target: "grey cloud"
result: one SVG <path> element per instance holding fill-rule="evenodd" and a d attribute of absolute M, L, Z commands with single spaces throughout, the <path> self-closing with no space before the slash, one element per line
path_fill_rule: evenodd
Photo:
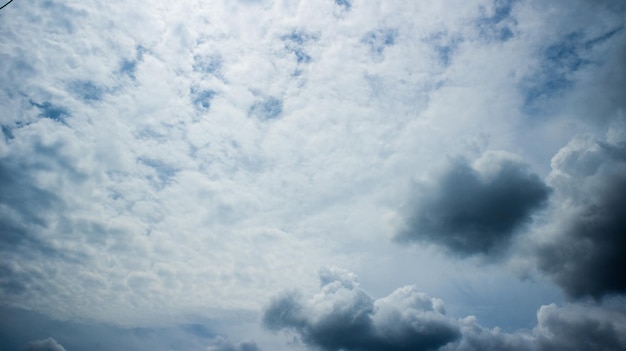
<path fill-rule="evenodd" d="M 398 241 L 411 241 L 431 243 L 441 246 L 453 253 L 465 256 L 477 254 L 497 254 L 507 247 L 513 235 L 523 224 L 529 221 L 533 212 L 541 208 L 551 191 L 537 175 L 532 172 L 528 166 L 512 158 L 494 154 L 486 154 L 481 162 L 486 164 L 485 170 L 476 169 L 461 159 L 454 160 L 433 184 L 420 183 L 416 201 L 409 209 L 405 227 L 395 236 Z"/>
<path fill-rule="evenodd" d="M 399 351 L 408 350 L 434 350 L 458 338 L 460 334 L 456 321 L 446 316 L 441 300 L 431 298 L 417 291 L 415 287 L 409 286 L 398 289 L 388 296 L 377 300 L 372 299 L 359 285 L 354 275 L 342 270 L 334 269 L 325 269 L 320 272 L 321 286 L 320 292 L 310 300 L 305 300 L 296 293 L 288 293 L 273 299 L 264 312 L 263 321 L 265 326 L 272 330 L 289 329 L 296 332 L 305 344 L 325 350 Z"/>
<path fill-rule="evenodd" d="M 212 322 L 205 319 L 198 319 L 192 324 L 172 324 L 159 327 L 129 328 L 92 321 L 88 323 L 84 323 L 55 319 L 43 314 L 4 306 L 0 306 L 0 350 L 24 350 L 31 351 L 56 350 L 75 350 L 106 351 L 117 350 L 132 351 L 165 350 L 206 351 L 208 346 L 210 351 L 260 351 L 253 343 L 233 344 L 222 338 L 216 338 L 216 334 L 211 330 Z M 48 336 L 52 338 L 40 340 Z M 228 348 L 230 344 L 235 348 Z"/>
<path fill-rule="evenodd" d="M 228 339 L 221 337 L 217 337 L 208 348 L 207 351 L 260 351 L 260 348 L 253 342 L 248 342 L 234 343 Z"/>
<path fill-rule="evenodd" d="M 613 145 L 597 141 L 590 137 L 581 136 L 575 138 L 553 158 L 550 181 L 557 193 L 552 219 L 553 225 L 546 240 L 539 244 L 538 257 L 540 270 L 550 277 L 571 297 L 579 297 L 590 295 L 597 299 L 610 294 L 626 294 L 626 253 L 626 207 L 624 203 L 624 194 L 626 194 L 626 144 Z"/>
<path fill-rule="evenodd" d="M 555 305 L 542 306 L 538 313 L 538 320 L 539 324 L 535 331 L 538 335 L 539 350 L 626 350 L 626 341 L 623 336 L 626 332 L 624 315 L 609 314 L 605 311 L 597 311 L 586 309 L 574 309 L 559 308 Z"/>
<path fill-rule="evenodd" d="M 470 316 L 461 320 L 462 339 L 441 349 L 441 351 L 548 351 L 600 350 L 613 351 L 626 349 L 626 341 L 623 336 L 626 331 L 626 315 L 622 312 L 610 311 L 607 307 L 597 306 L 572 305 L 560 307 L 553 304 L 541 307 L 537 313 L 538 325 L 531 330 L 522 330 L 512 333 L 505 333 L 498 328 L 490 329 L 482 327 L 475 317 Z"/>
<path fill-rule="evenodd" d="M 53 338 L 48 338 L 44 340 L 34 341 L 29 343 L 24 349 L 24 351 L 66 351 L 66 349 L 61 345 Z"/>
<path fill-rule="evenodd" d="M 355 275 L 347 271 L 336 269 L 324 269 L 320 271 L 321 291 L 310 299 L 304 299 L 298 292 L 288 292 L 273 299 L 265 310 L 263 317 L 264 327 L 276 331 L 286 329 L 295 332 L 305 344 L 313 349 L 353 351 L 435 350 L 444 351 L 525 351 L 626 350 L 626 311 L 620 301 L 609 300 L 602 304 L 587 304 L 577 303 L 558 306 L 554 304 L 542 306 L 537 313 L 537 325 L 531 329 L 523 329 L 508 333 L 498 327 L 488 328 L 481 325 L 475 316 L 456 319 L 446 316 L 442 300 L 430 297 L 411 286 L 399 288 L 385 298 L 373 299 L 360 287 Z"/>

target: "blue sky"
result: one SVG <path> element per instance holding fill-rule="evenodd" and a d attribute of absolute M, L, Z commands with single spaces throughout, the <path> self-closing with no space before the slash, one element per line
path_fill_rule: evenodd
<path fill-rule="evenodd" d="M 626 190 L 626 5 L 623 1 L 453 0 L 430 2 L 337 0 L 317 1 L 258 0 L 154 2 L 149 1 L 15 1 L 0 11 L 0 304 L 0 350 L 211 350 L 215 351 L 302 350 L 615 350 L 626 349 L 626 304 L 624 194 Z"/>

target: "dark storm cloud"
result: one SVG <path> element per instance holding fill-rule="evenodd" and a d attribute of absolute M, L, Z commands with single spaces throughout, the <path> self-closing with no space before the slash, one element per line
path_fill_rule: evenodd
<path fill-rule="evenodd" d="M 458 338 L 460 334 L 456 321 L 446 316 L 441 300 L 431 298 L 410 286 L 398 289 L 388 296 L 377 300 L 372 299 L 359 285 L 354 275 L 342 270 L 332 269 L 321 271 L 321 291 L 311 300 L 305 300 L 295 293 L 288 293 L 273 299 L 264 312 L 263 321 L 265 326 L 272 330 L 289 329 L 296 332 L 305 344 L 324 350 L 396 351 L 413 350 L 434 350 Z"/>
<path fill-rule="evenodd" d="M 554 227 L 550 239 L 540 245 L 538 250 L 539 268 L 550 277 L 571 297 L 581 297 L 590 295 L 597 299 L 610 294 L 626 294 L 626 214 L 626 145 L 612 145 L 594 140 L 590 137 L 576 137 L 553 158 L 552 165 L 551 183 L 557 191 L 556 206 L 553 215 Z"/>
<path fill-rule="evenodd" d="M 44 340 L 34 341 L 29 343 L 24 347 L 23 351 L 66 351 L 66 349 L 55 340 L 52 338 L 48 338 Z"/>
<path fill-rule="evenodd" d="M 406 226 L 396 236 L 396 240 L 433 243 L 462 256 L 499 253 L 506 248 L 517 229 L 529 220 L 534 211 L 542 207 L 551 191 L 536 174 L 532 173 L 528 166 L 518 161 L 492 154 L 496 157 L 487 158 L 491 171 L 477 170 L 461 159 L 454 160 L 433 184 L 421 184 L 416 202 L 409 210 L 406 221 Z"/>

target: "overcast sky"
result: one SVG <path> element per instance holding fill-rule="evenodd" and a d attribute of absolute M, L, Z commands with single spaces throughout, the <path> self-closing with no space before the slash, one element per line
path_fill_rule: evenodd
<path fill-rule="evenodd" d="M 622 0 L 447 0 L 436 1 L 372 0 L 192 0 L 168 1 L 16 0 L 0 12 L 0 350 L 303 351 L 626 350 L 626 3 Z"/>

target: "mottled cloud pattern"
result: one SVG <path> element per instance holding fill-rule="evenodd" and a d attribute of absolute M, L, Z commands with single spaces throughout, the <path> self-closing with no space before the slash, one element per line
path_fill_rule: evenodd
<path fill-rule="evenodd" d="M 353 274 L 339 269 L 324 269 L 320 274 L 321 285 L 320 292 L 307 301 L 296 293 L 288 293 L 273 299 L 263 314 L 264 325 L 271 330 L 289 329 L 295 331 L 305 344 L 325 350 L 402 351 L 407 350 L 434 350 L 460 337 L 460 331 L 454 320 L 446 316 L 442 300 L 429 297 L 412 286 L 408 286 L 398 289 L 386 297 L 379 299 L 374 299 L 363 290 Z"/>
<path fill-rule="evenodd" d="M 463 159 L 451 160 L 447 168 L 431 182 L 419 184 L 415 202 L 409 206 L 405 227 L 397 234 L 396 239 L 400 241 L 414 241 L 436 244 L 455 254 L 466 256 L 476 254 L 496 254 L 506 248 L 515 232 L 524 224 L 530 221 L 531 215 L 545 203 L 550 193 L 550 189 L 527 165 L 512 157 L 494 153 L 486 154 L 474 167 Z"/>
<path fill-rule="evenodd" d="M 571 350 L 624 350 L 626 307 L 626 205 L 626 2 L 622 0 L 455 0 L 421 1 L 387 0 L 183 0 L 159 4 L 153 1 L 36 0 L 14 1 L 0 12 L 0 343 L 0 351 L 21 349 L 238 351 Z M 313 276 L 325 265 L 348 269 L 321 269 L 319 288 Z"/>

